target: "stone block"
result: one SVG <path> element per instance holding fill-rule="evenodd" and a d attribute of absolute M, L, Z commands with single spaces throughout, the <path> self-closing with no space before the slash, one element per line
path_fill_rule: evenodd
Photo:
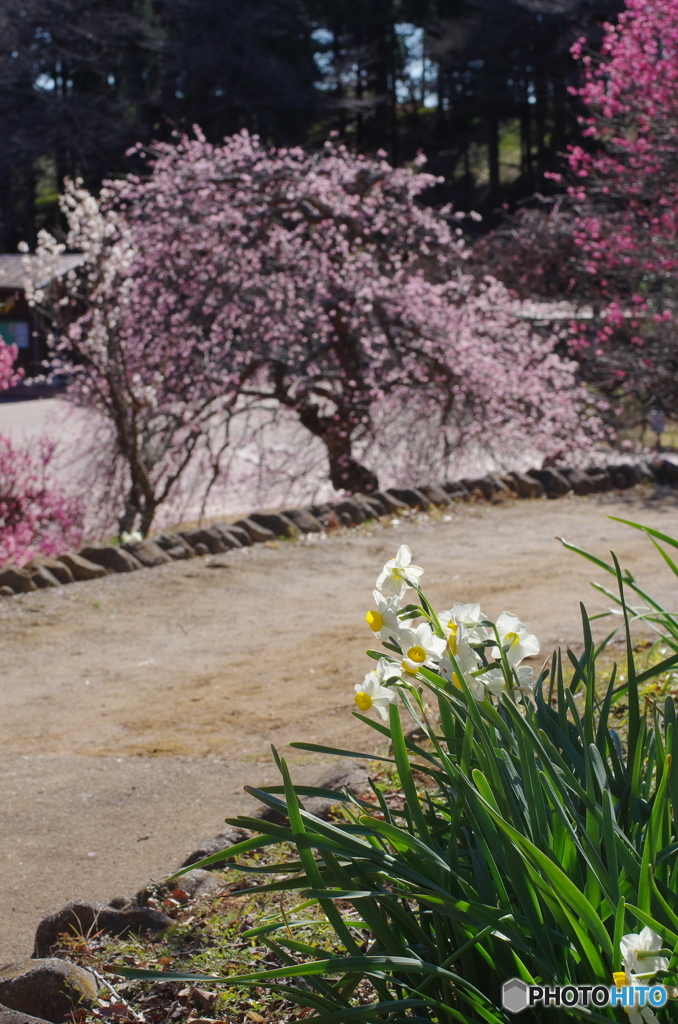
<path fill-rule="evenodd" d="M 406 503 L 397 498 L 392 494 L 385 491 L 376 491 L 370 496 L 379 500 L 386 510 L 387 514 L 395 515 L 396 514 L 403 509 L 408 507 Z"/>
<path fill-rule="evenodd" d="M 29 572 L 31 578 L 38 588 L 42 589 L 60 586 L 59 582 L 46 566 L 42 565 L 38 565 L 26 570 Z"/>
<path fill-rule="evenodd" d="M 147 538 L 139 542 L 133 542 L 122 546 L 128 552 L 144 567 L 154 567 L 171 562 L 171 556 L 156 541 Z"/>
<path fill-rule="evenodd" d="M 345 525 L 358 525 L 366 521 L 368 514 L 363 507 L 360 502 L 353 498 L 347 497 L 333 504 L 333 510 Z"/>
<path fill-rule="evenodd" d="M 447 481 L 442 484 L 442 486 L 452 501 L 466 500 L 470 497 L 468 490 L 461 481 Z"/>
<path fill-rule="evenodd" d="M 549 498 L 555 498 L 569 493 L 571 489 L 570 483 L 566 477 L 556 469 L 550 468 L 544 469 L 532 469 L 528 471 L 527 475 L 532 477 L 539 481 L 544 488 L 546 493 Z"/>
<path fill-rule="evenodd" d="M 67 1020 L 74 1010 L 90 1008 L 95 1002 L 99 993 L 96 981 L 92 973 L 68 961 L 58 958 L 26 959 L 0 967 L 0 1003 L 11 1009 L 58 1024 Z"/>
<path fill-rule="evenodd" d="M 58 557 L 58 561 L 65 565 L 71 572 L 75 580 L 81 581 L 95 579 L 99 579 L 107 575 L 107 569 L 78 554 L 72 553 L 67 553 Z"/>
<path fill-rule="evenodd" d="M 8 566 L 0 570 L 0 586 L 9 587 L 15 593 L 24 593 L 33 591 L 38 589 L 30 574 L 27 570 L 14 566 Z"/>
<path fill-rule="evenodd" d="M 248 518 L 259 526 L 270 531 L 277 537 L 294 538 L 298 536 L 299 532 L 291 520 L 287 519 L 285 515 L 280 513 L 262 513 L 254 512 Z"/>
<path fill-rule="evenodd" d="M 97 548 L 93 547 L 87 547 L 81 550 L 80 556 L 115 573 L 127 573 L 141 568 L 141 564 L 136 558 L 123 548 L 111 546 Z"/>
<path fill-rule="evenodd" d="M 450 497 L 444 488 L 440 484 L 432 483 L 416 488 L 433 504 L 439 506 L 446 506 L 450 504 Z"/>
<path fill-rule="evenodd" d="M 250 543 L 262 543 L 275 540 L 277 536 L 273 531 L 249 518 L 244 518 L 237 521 L 235 525 L 246 531 L 250 539 Z"/>
<path fill-rule="evenodd" d="M 43 565 L 60 584 L 69 584 L 74 582 L 74 576 L 68 567 L 60 561 L 54 558 L 50 558 L 41 556 L 38 556 L 30 560 L 24 567 L 29 571 Z"/>
<path fill-rule="evenodd" d="M 250 546 L 253 542 L 251 537 L 247 530 L 235 524 L 228 524 L 228 530 L 230 534 L 238 540 L 243 547 Z"/>
<path fill-rule="evenodd" d="M 180 531 L 178 535 L 182 538 L 195 550 L 197 554 L 201 553 L 198 549 L 197 545 L 202 544 L 207 549 L 207 553 L 215 554 L 224 552 L 228 550 L 226 545 L 220 535 L 219 531 L 209 528 L 197 528 L 190 530 Z"/>
<path fill-rule="evenodd" d="M 172 920 L 164 914 L 151 908 L 132 907 L 122 910 L 98 903 L 77 900 L 68 904 L 61 910 L 44 918 L 38 926 L 35 939 L 34 957 L 49 956 L 62 934 L 86 936 L 98 932 L 103 932 L 115 936 L 123 936 L 131 933 L 140 934 L 147 933 L 158 934 L 173 924 Z"/>
<path fill-rule="evenodd" d="M 299 532 L 303 534 L 317 533 L 323 531 L 323 526 L 319 519 L 309 509 L 298 508 L 284 510 L 282 514 L 291 521 Z"/>
<path fill-rule="evenodd" d="M 512 472 L 508 475 L 515 481 L 517 494 L 523 498 L 533 498 L 540 497 L 545 494 L 545 488 L 539 481 L 528 475 L 518 472 Z"/>
<path fill-rule="evenodd" d="M 428 510 L 431 506 L 432 502 L 419 490 L 412 488 L 389 488 L 387 493 L 392 494 L 395 498 L 405 502 L 412 509 Z"/>

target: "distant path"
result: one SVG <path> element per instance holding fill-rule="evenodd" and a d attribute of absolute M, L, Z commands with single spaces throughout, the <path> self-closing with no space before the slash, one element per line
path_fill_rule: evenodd
<path fill-rule="evenodd" d="M 76 896 L 107 901 L 173 869 L 200 839 L 217 832 L 225 816 L 253 807 L 241 786 L 275 778 L 268 747 L 272 741 L 282 750 L 295 739 L 370 747 L 371 735 L 351 717 L 353 684 L 369 669 L 364 654 L 371 637 L 363 619 L 379 569 L 402 541 L 410 543 L 417 562 L 425 567 L 424 586 L 440 605 L 478 600 L 492 617 L 505 608 L 520 614 L 540 638 L 545 655 L 559 642 L 577 644 L 580 636 L 578 601 L 584 599 L 592 611 L 604 608 L 604 602 L 588 585 L 595 567 L 564 550 L 553 537 L 560 534 L 605 556 L 612 546 L 633 572 L 675 605 L 675 583 L 643 536 L 605 518 L 607 513 L 623 515 L 678 533 L 675 498 L 649 501 L 632 495 L 459 508 L 448 523 L 405 524 L 366 535 L 358 531 L 309 546 L 287 543 L 219 556 L 226 568 L 207 568 L 203 559 L 0 601 L 0 963 L 29 953 L 38 919 Z M 304 763 L 292 753 L 299 779 L 317 775 L 318 763 Z"/>

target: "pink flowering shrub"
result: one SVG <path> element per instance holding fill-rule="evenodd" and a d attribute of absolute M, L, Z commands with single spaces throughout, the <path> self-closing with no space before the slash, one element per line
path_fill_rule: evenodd
<path fill-rule="evenodd" d="M 55 445 L 45 439 L 35 445 L 15 445 L 8 436 L 0 434 L 0 566 L 7 562 L 22 564 L 36 554 L 55 555 L 80 542 L 82 531 L 82 512 L 79 503 L 54 481 L 52 471 Z M 12 369 L 17 349 L 0 344 L 0 391 L 10 386 L 18 378 Z"/>

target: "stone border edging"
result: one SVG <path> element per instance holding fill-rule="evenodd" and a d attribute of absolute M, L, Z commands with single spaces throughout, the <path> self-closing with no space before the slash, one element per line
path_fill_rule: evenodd
<path fill-rule="evenodd" d="M 232 524 L 222 523 L 169 533 L 119 546 L 87 546 L 78 553 L 70 552 L 55 558 L 36 556 L 23 567 L 8 565 L 0 570 L 0 596 L 8 597 L 37 590 L 166 564 L 172 561 L 220 553 L 282 538 L 289 539 L 359 525 L 369 520 L 397 514 L 404 509 L 428 510 L 432 507 L 445 507 L 460 501 L 482 501 L 497 502 L 511 498 L 555 498 L 571 493 L 579 495 L 628 489 L 642 483 L 656 483 L 678 488 L 678 465 L 666 459 L 658 459 L 651 462 L 610 464 L 606 467 L 532 469 L 525 472 L 489 473 L 481 477 L 347 496 L 334 501 L 271 513 L 254 512 Z"/>

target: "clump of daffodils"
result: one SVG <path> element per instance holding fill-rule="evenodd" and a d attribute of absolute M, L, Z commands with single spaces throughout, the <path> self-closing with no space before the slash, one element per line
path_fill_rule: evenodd
<path fill-rule="evenodd" d="M 479 604 L 454 603 L 450 608 L 437 613 L 419 587 L 424 568 L 412 564 L 412 555 L 408 545 L 401 545 L 395 558 L 388 560 L 377 580 L 373 607 L 366 614 L 367 624 L 389 653 L 378 660 L 377 667 L 366 675 L 363 683 L 355 686 L 355 702 L 362 713 L 373 710 L 385 721 L 388 717 L 388 706 L 397 700 L 399 688 L 413 690 L 419 681 L 467 689 L 476 701 L 492 699 L 505 691 L 516 701 L 532 697 L 534 671 L 520 662 L 539 653 L 540 647 L 537 639 L 515 614 L 503 612 L 494 623 L 484 615 Z M 408 590 L 415 590 L 418 599 L 416 603 L 402 604 Z"/>

